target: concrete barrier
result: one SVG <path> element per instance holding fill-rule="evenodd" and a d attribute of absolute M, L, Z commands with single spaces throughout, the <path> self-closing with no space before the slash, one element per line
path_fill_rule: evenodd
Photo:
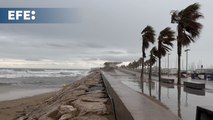
<path fill-rule="evenodd" d="M 188 93 L 202 96 L 205 96 L 205 89 L 195 89 L 187 87 L 184 87 L 184 91 Z"/>
<path fill-rule="evenodd" d="M 161 78 L 161 82 L 170 84 L 174 84 L 174 79 L 165 78 Z"/>
<path fill-rule="evenodd" d="M 116 93 L 112 88 L 108 81 L 102 73 L 102 78 L 103 80 L 108 94 L 111 99 L 112 104 L 115 117 L 115 120 L 134 120 L 131 114 L 125 106 L 124 104 Z"/>
<path fill-rule="evenodd" d="M 191 82 L 185 81 L 184 82 L 184 86 L 187 87 L 195 89 L 205 89 L 205 83 L 198 82 L 194 82 L 190 81 Z"/>
<path fill-rule="evenodd" d="M 161 86 L 167 88 L 174 88 L 176 86 L 174 84 L 162 83 L 161 82 Z"/>

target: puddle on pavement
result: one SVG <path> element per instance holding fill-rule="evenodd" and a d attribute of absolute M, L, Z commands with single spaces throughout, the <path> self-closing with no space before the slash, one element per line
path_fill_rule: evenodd
<path fill-rule="evenodd" d="M 195 120 L 196 114 L 196 107 L 199 106 L 212 106 L 213 94 L 213 93 L 208 92 L 208 90 L 200 90 L 188 88 L 180 87 L 176 87 L 178 86 L 169 84 L 171 85 L 165 83 L 161 83 L 161 102 L 165 105 L 175 114 L 184 120 Z M 138 92 L 141 92 L 140 86 L 139 82 L 136 82 L 136 78 L 134 79 L 135 80 L 126 78 L 126 79 L 123 78 L 121 82 L 134 90 Z M 153 97 L 159 100 L 159 82 L 155 81 L 152 81 L 151 88 L 151 93 Z M 144 93 L 148 95 L 149 95 L 149 86 L 148 82 L 145 82 L 144 85 Z"/>

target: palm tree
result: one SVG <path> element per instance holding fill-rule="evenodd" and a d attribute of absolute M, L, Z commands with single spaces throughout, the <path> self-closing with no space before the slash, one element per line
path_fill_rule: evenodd
<path fill-rule="evenodd" d="M 139 58 L 137 62 L 138 62 L 139 66 L 139 69 L 141 67 L 142 63 L 142 58 Z"/>
<path fill-rule="evenodd" d="M 168 27 L 166 28 L 160 32 L 160 34 L 158 38 L 158 53 L 157 53 L 159 60 L 159 82 L 161 82 L 161 58 L 165 56 L 167 52 L 168 52 L 172 49 L 170 48 L 174 46 L 173 45 L 172 41 L 176 40 L 175 39 L 174 31 L 172 31 L 170 27 Z"/>
<path fill-rule="evenodd" d="M 144 71 L 145 69 L 144 73 L 145 73 L 149 72 L 147 71 L 149 66 L 149 60 L 146 60 L 144 63 Z"/>
<path fill-rule="evenodd" d="M 149 70 L 149 80 L 148 78 L 149 82 L 149 94 L 151 97 L 151 85 L 152 81 L 151 80 L 152 70 L 152 66 L 155 64 L 156 60 L 157 51 L 156 47 L 153 47 L 150 52 L 150 59 L 148 60 Z"/>
<path fill-rule="evenodd" d="M 199 37 L 200 32 L 202 28 L 202 24 L 201 24 L 198 22 L 197 21 L 198 19 L 203 17 L 203 15 L 199 12 L 200 6 L 201 5 L 197 3 L 193 3 L 195 4 L 190 5 L 184 9 L 180 11 L 172 11 L 171 22 L 172 23 L 177 23 L 177 33 L 178 31 L 177 40 L 177 45 L 178 63 L 178 83 L 176 84 L 180 85 L 181 83 L 181 77 L 180 73 L 181 69 L 181 62 L 180 64 L 181 57 L 182 47 L 189 46 L 191 42 L 195 42 L 195 38 Z"/>
<path fill-rule="evenodd" d="M 141 76 L 140 80 L 141 78 L 141 88 L 143 93 L 143 87 L 144 75 L 143 77 L 144 69 L 144 58 L 146 57 L 145 50 L 149 48 L 151 42 L 153 44 L 155 40 L 155 33 L 154 29 L 150 26 L 146 26 L 148 27 L 145 27 L 141 33 L 142 35 L 142 65 Z"/>
<path fill-rule="evenodd" d="M 156 61 L 157 51 L 156 47 L 153 47 L 150 52 L 150 59 L 148 60 L 149 66 L 149 80 L 151 80 L 152 71 L 152 67 L 155 63 Z"/>
<path fill-rule="evenodd" d="M 134 68 L 133 67 L 133 64 L 131 62 L 126 66 L 130 69 Z"/>
<path fill-rule="evenodd" d="M 159 76 L 158 74 L 159 80 L 159 101 L 161 98 L 160 96 L 161 92 L 161 58 L 165 56 L 167 52 L 168 52 L 172 49 L 170 48 L 174 46 L 173 45 L 172 41 L 176 40 L 175 39 L 174 31 L 172 31 L 170 27 L 168 27 L 166 28 L 160 32 L 160 34 L 158 38 L 158 53 L 157 53 L 159 60 L 159 72 L 158 70 L 159 74 L 158 72 Z"/>

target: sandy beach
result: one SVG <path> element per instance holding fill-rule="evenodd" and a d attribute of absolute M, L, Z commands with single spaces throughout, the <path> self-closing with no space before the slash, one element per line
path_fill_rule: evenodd
<path fill-rule="evenodd" d="M 24 114 L 24 110 L 31 107 L 35 106 L 41 103 L 45 100 L 54 95 L 57 92 L 49 92 L 51 93 L 40 94 L 42 95 L 37 95 L 30 97 L 13 100 L 5 101 L 0 102 L 0 118 L 3 120 L 11 120 L 18 117 L 19 116 L 23 115 Z"/>

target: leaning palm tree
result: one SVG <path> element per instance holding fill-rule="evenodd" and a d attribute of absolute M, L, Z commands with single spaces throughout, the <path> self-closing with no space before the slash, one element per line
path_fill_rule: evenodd
<path fill-rule="evenodd" d="M 159 76 L 158 74 L 159 78 L 159 82 L 161 82 L 161 58 L 165 56 L 167 52 L 168 52 L 172 49 L 170 48 L 174 46 L 173 45 L 172 41 L 176 40 L 175 39 L 174 31 L 172 31 L 170 27 L 168 27 L 166 28 L 160 32 L 160 34 L 158 38 L 158 51 L 157 55 L 159 59 Z"/>
<path fill-rule="evenodd" d="M 180 85 L 181 83 L 181 77 L 180 73 L 181 69 L 181 57 L 182 47 L 189 46 L 191 42 L 195 42 L 195 38 L 199 37 L 200 32 L 202 28 L 202 24 L 201 24 L 198 22 L 197 21 L 198 19 L 203 17 L 203 15 L 199 12 L 200 6 L 201 5 L 197 3 L 193 3 L 195 4 L 190 5 L 186 8 L 180 11 L 172 11 L 171 22 L 172 23 L 177 23 L 177 29 L 178 33 L 177 38 L 177 45 L 178 63 L 178 80 L 177 84 Z"/>
<path fill-rule="evenodd" d="M 165 56 L 167 52 L 168 52 L 172 49 L 170 48 L 174 46 L 173 45 L 172 41 L 176 40 L 175 39 L 174 31 L 172 31 L 170 27 L 168 27 L 166 28 L 160 32 L 160 34 L 158 38 L 158 51 L 157 55 L 159 60 L 158 63 L 159 61 L 159 65 L 158 69 L 159 67 L 158 73 L 159 71 L 158 75 L 159 79 L 159 100 L 161 100 L 161 58 Z"/>
<path fill-rule="evenodd" d="M 156 63 L 156 59 L 157 53 L 158 52 L 156 48 L 157 47 L 153 47 L 150 52 L 150 58 L 148 62 L 149 64 L 149 80 L 153 79 L 151 78 L 152 72 L 152 66 Z"/>
<path fill-rule="evenodd" d="M 153 44 L 155 40 L 155 32 L 153 28 L 154 27 L 148 26 L 146 27 L 145 27 L 141 33 L 142 35 L 142 62 L 141 77 L 140 76 L 141 84 L 141 88 L 143 93 L 143 89 L 144 85 L 143 87 L 144 75 L 143 77 L 144 69 L 144 58 L 146 57 L 145 50 L 149 48 L 151 42 Z"/>
<path fill-rule="evenodd" d="M 149 80 L 148 78 L 149 82 L 149 95 L 151 96 L 152 95 L 151 92 L 151 87 L 152 79 L 151 81 L 152 71 L 152 66 L 155 64 L 156 60 L 157 51 L 156 47 L 153 47 L 150 52 L 150 59 L 148 60 L 149 70 Z"/>

